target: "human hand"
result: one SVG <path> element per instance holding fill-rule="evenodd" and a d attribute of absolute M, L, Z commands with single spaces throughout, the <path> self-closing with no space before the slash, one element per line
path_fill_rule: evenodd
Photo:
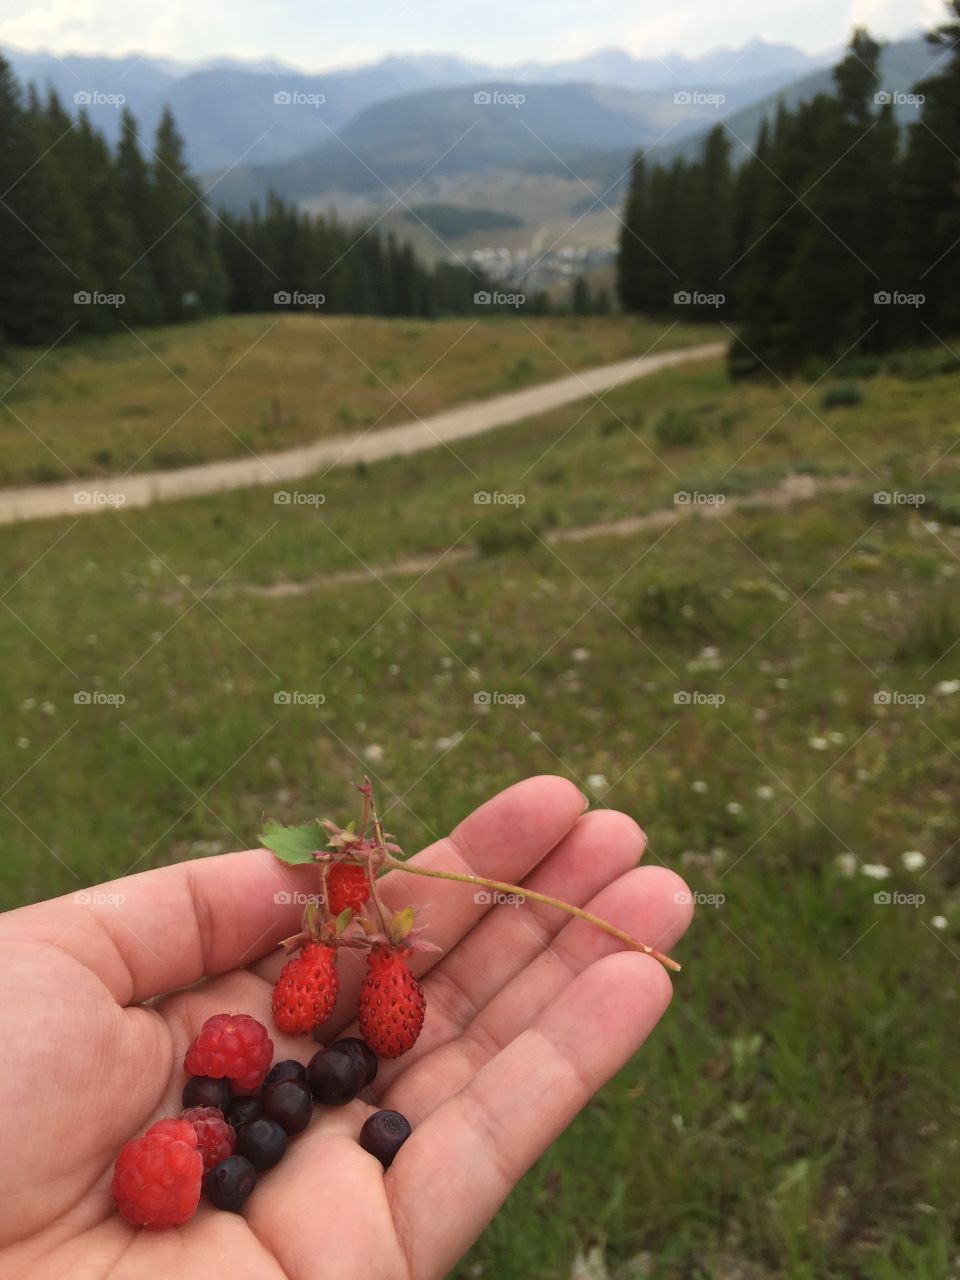
<path fill-rule="evenodd" d="M 249 1012 L 270 1027 L 277 1057 L 307 1061 L 318 1046 L 274 1031 L 270 1014 L 270 987 L 283 962 L 276 943 L 299 926 L 299 872 L 256 849 L 167 867 L 98 886 L 80 904 L 70 895 L 0 916 L 0 1060 L 6 1088 L 0 1179 L 0 1272 L 4 1277 L 141 1278 L 267 1280 L 369 1277 L 373 1280 L 431 1280 L 445 1275 L 489 1222 L 517 1180 L 644 1041 L 670 1002 L 671 981 L 660 963 L 552 907 L 478 905 L 467 886 L 392 872 L 377 883 L 388 906 L 424 904 L 424 924 L 442 951 L 413 957 L 428 999 L 425 1029 L 411 1052 L 382 1064 L 366 1096 L 342 1108 L 320 1109 L 277 1167 L 264 1175 L 241 1216 L 216 1210 L 204 1201 L 186 1226 L 158 1232 L 137 1231 L 112 1210 L 109 1179 L 120 1146 L 159 1118 L 179 1112 L 185 1050 L 206 1018 L 221 1011 Z M 610 810 L 583 813 L 583 796 L 565 779 L 538 776 L 499 793 L 416 859 L 425 865 L 511 880 L 586 907 L 644 942 L 668 950 L 686 930 L 692 909 L 679 876 L 659 866 L 637 868 L 645 836 L 630 818 Z M 355 1141 L 366 1116 L 381 1106 L 403 1112 L 414 1131 L 387 1172 Z M 329 1041 L 350 1033 L 364 963 L 350 952 L 340 955 L 340 997 L 326 1030 Z"/>

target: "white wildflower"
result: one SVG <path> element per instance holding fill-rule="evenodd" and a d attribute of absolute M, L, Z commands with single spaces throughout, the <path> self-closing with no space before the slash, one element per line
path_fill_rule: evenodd
<path fill-rule="evenodd" d="M 889 878 L 891 874 L 890 868 L 882 864 L 871 864 L 867 863 L 862 865 L 860 869 L 862 875 L 868 878 L 876 880 L 884 880 Z"/>

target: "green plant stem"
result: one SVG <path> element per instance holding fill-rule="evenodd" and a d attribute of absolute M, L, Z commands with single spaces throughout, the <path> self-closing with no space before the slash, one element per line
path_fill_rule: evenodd
<path fill-rule="evenodd" d="M 520 895 L 525 899 L 536 901 L 562 910 L 574 917 L 582 919 L 621 941 L 632 949 L 648 954 L 657 960 L 668 969 L 677 972 L 681 970 L 680 964 L 654 948 L 639 942 L 626 933 L 608 922 L 565 901 L 519 886 L 504 882 L 466 874 L 429 869 L 416 864 L 387 857 L 384 863 L 386 869 L 403 871 L 412 874 L 486 887 L 503 893 Z"/>

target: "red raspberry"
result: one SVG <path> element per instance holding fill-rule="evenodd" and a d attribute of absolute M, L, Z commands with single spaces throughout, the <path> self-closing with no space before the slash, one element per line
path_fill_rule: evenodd
<path fill-rule="evenodd" d="M 411 951 L 408 947 L 377 944 L 368 955 L 368 971 L 361 984 L 358 999 L 358 1017 L 361 1036 L 374 1053 L 383 1058 L 395 1058 L 408 1051 L 416 1041 L 422 1028 L 425 1014 L 425 999 L 421 985 L 409 969 L 407 957 Z"/>
<path fill-rule="evenodd" d="M 289 1034 L 307 1034 L 329 1017 L 335 1005 L 338 989 L 335 947 L 320 943 L 308 943 L 283 967 L 273 989 L 272 1002 L 274 1021 L 279 1029 Z"/>
<path fill-rule="evenodd" d="M 112 1192 L 119 1211 L 126 1220 L 135 1226 L 157 1229 L 185 1224 L 193 1215 L 199 1202 L 204 1159 L 197 1147 L 197 1135 L 192 1124 L 182 1119 L 163 1119 L 151 1126 L 144 1135 L 126 1143 L 117 1157 L 112 1180 Z"/>
<path fill-rule="evenodd" d="M 260 1085 L 272 1062 L 273 1044 L 265 1027 L 250 1015 L 221 1013 L 208 1018 L 187 1051 L 184 1062 L 188 1074 L 219 1078 L 228 1077 L 237 1090 L 254 1090 Z"/>
<path fill-rule="evenodd" d="M 198 1148 L 202 1153 L 204 1171 L 207 1171 L 234 1153 L 236 1142 L 236 1133 L 232 1126 L 226 1121 L 222 1112 L 218 1107 L 194 1107 L 182 1111 L 179 1118 L 192 1124 L 196 1134 Z"/>
<path fill-rule="evenodd" d="M 331 915 L 337 916 L 348 907 L 356 914 L 369 899 L 370 891 L 366 868 L 360 865 L 345 863 L 335 863 L 330 867 L 327 877 L 327 904 Z"/>

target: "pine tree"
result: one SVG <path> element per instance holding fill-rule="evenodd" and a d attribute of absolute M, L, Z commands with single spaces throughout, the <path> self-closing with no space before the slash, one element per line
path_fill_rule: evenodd
<path fill-rule="evenodd" d="M 617 292 L 622 309 L 627 312 L 642 311 L 647 300 L 643 293 L 643 281 L 645 260 L 649 252 L 643 240 L 646 227 L 646 171 L 643 157 L 638 154 L 632 164 L 629 186 L 618 239 L 617 276 Z"/>
<path fill-rule="evenodd" d="M 199 192 L 191 180 L 185 161 L 183 141 L 169 108 L 164 111 L 157 129 L 151 175 L 147 237 L 150 242 L 147 252 L 160 298 L 163 320 L 177 321 L 216 311 L 222 306 L 226 288 L 217 250 L 217 240 Z"/>
<path fill-rule="evenodd" d="M 925 294 L 926 300 L 920 315 L 940 336 L 960 329 L 960 114 L 960 0 L 948 0 L 949 20 L 928 35 L 929 42 L 941 52 L 935 63 L 936 71 L 916 86 L 917 93 L 924 96 L 921 121 L 910 125 L 898 193 L 900 263 L 903 274 L 902 288 L 907 292 Z"/>
<path fill-rule="evenodd" d="M 70 262 L 74 229 L 73 202 L 69 191 L 60 192 L 52 180 L 53 168 L 40 160 L 49 143 L 47 126 L 35 94 L 27 107 L 8 63 L 0 55 L 0 239 L 4 252 L 4 268 L 0 275 L 0 333 L 11 343 L 45 344 L 59 339 L 75 319 L 74 294 L 82 289 L 83 262 Z M 59 209 L 55 199 L 62 193 L 65 205 Z"/>

